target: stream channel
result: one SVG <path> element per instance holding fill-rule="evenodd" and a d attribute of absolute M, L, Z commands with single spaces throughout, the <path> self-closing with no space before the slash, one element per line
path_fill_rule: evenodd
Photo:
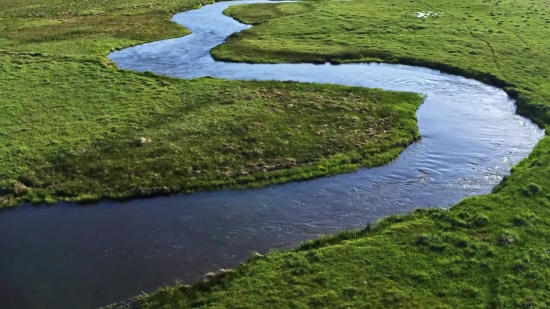
<path fill-rule="evenodd" d="M 245 2 L 221 2 L 175 15 L 172 20 L 190 29 L 193 33 L 184 37 L 145 44 L 112 53 L 108 57 L 123 69 L 152 72 L 186 79 L 208 76 L 230 79 L 285 80 L 320 83 L 329 83 L 423 93 L 428 97 L 416 113 L 422 139 L 409 147 L 391 164 L 348 174 L 251 190 L 231 190 L 137 200 L 123 203 L 106 201 L 89 206 L 66 203 L 35 207 L 26 205 L 0 213 L 0 309 L 73 308 L 92 309 L 181 281 L 191 285 L 207 272 L 236 267 L 254 251 L 264 253 L 271 249 L 289 248 L 304 240 L 347 229 L 360 228 L 386 215 L 408 212 L 420 206 L 450 207 L 467 196 L 486 194 L 509 172 L 510 168 L 529 154 L 545 133 L 528 120 L 515 114 L 515 103 L 501 90 L 476 81 L 423 68 L 400 65 L 374 64 L 317 65 L 311 64 L 252 64 L 215 62 L 209 54 L 209 50 L 225 41 L 229 35 L 250 27 L 223 15 L 222 11 L 229 6 Z"/>

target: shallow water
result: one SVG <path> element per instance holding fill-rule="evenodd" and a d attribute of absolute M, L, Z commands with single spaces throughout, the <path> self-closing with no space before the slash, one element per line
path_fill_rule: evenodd
<path fill-rule="evenodd" d="M 265 252 L 274 248 L 290 247 L 300 241 L 350 228 L 359 228 L 388 214 L 407 212 L 419 206 L 451 206 L 466 196 L 488 193 L 517 162 L 528 155 L 544 133 L 529 121 L 515 114 L 514 102 L 501 90 L 470 80 L 425 69 L 398 65 L 356 64 L 338 66 L 302 64 L 257 65 L 214 62 L 207 52 L 234 32 L 249 28 L 222 15 L 223 9 L 236 3 L 221 2 L 174 16 L 174 20 L 192 30 L 193 34 L 182 38 L 146 44 L 114 53 L 108 56 L 122 68 L 187 78 L 211 76 L 233 79 L 272 79 L 352 85 L 422 93 L 429 95 L 417 113 L 422 140 L 410 146 L 390 165 L 354 173 L 248 191 L 227 191 L 132 201 L 127 203 L 105 202 L 86 207 L 70 204 L 37 207 L 25 206 L 0 213 L 0 308 L 94 308 L 133 296 L 143 291 L 150 292 L 177 279 L 191 284 L 209 271 L 236 266 L 253 251 Z"/>

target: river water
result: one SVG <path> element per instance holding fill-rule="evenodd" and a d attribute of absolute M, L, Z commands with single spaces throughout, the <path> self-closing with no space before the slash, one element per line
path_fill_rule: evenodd
<path fill-rule="evenodd" d="M 88 207 L 66 203 L 36 207 L 27 205 L 0 213 L 0 309 L 23 308 L 97 308 L 180 280 L 190 285 L 206 272 L 235 267 L 253 251 L 265 252 L 271 249 L 290 247 L 301 241 L 351 228 L 360 228 L 388 214 L 408 212 L 419 206 L 450 207 L 464 197 L 488 193 L 515 164 L 528 155 L 544 133 L 528 120 L 515 114 L 514 102 L 501 90 L 475 81 L 426 69 L 399 65 L 369 64 L 330 65 L 294 64 L 260 65 L 215 62 L 209 55 L 209 49 L 224 42 L 229 34 L 249 28 L 221 14 L 223 10 L 235 2 L 222 2 L 173 16 L 173 20 L 194 31 L 186 37 L 151 43 L 112 53 L 109 58 L 121 68 L 187 78 L 210 76 L 230 79 L 287 80 L 321 83 L 330 83 L 424 93 L 428 97 L 417 112 L 419 129 L 424 139 L 408 147 L 392 164 L 348 174 L 245 191 L 226 191 L 139 200 L 123 203 L 106 201 Z"/>

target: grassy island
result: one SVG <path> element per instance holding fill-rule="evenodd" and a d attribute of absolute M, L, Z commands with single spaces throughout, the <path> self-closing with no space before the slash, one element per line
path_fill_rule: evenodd
<path fill-rule="evenodd" d="M 416 94 L 338 86 L 280 82 L 231 81 L 208 78 L 185 80 L 119 70 L 105 56 L 114 49 L 160 39 L 188 34 L 188 30 L 169 21 L 174 12 L 197 7 L 202 3 L 191 1 L 157 1 L 153 3 L 138 0 L 98 1 L 27 1 L 3 1 L 0 7 L 0 104 L 2 108 L 0 119 L 0 208 L 28 202 L 53 203 L 60 200 L 90 202 L 105 198 L 122 199 L 228 188 L 247 188 L 336 174 L 389 163 L 408 145 L 419 138 L 415 113 L 424 98 Z"/>
<path fill-rule="evenodd" d="M 550 139 L 546 136 L 528 157 L 512 169 L 512 173 L 490 195 L 468 198 L 449 210 L 420 210 L 405 216 L 392 216 L 379 222 L 376 227 L 325 237 L 304 244 L 292 251 L 274 252 L 264 256 L 256 255 L 237 269 L 211 274 L 195 285 L 164 288 L 149 296 L 140 297 L 135 303 L 142 308 L 462 308 L 546 308 L 550 307 L 550 151 Z M 239 6 L 227 9 L 226 14 L 257 26 L 232 36 L 227 43 L 212 50 L 213 57 L 229 61 L 266 62 L 341 62 L 374 61 L 420 65 L 474 78 L 503 88 L 517 100 L 518 112 L 534 120 L 542 127 L 550 125 L 550 39 L 550 2 L 540 0 L 467 0 L 463 1 L 417 0 L 376 1 L 358 0 Z M 419 13 L 433 12 L 427 17 L 417 17 Z"/>

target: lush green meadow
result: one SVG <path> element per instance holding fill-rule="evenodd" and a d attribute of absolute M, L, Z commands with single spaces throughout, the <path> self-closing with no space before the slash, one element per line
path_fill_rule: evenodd
<path fill-rule="evenodd" d="M 292 251 L 273 252 L 264 256 L 256 255 L 237 269 L 210 275 L 196 285 L 165 288 L 149 296 L 141 296 L 136 303 L 143 308 L 493 308 L 549 308 L 550 302 L 550 138 L 545 137 L 535 148 L 490 195 L 468 198 L 449 210 L 420 210 L 405 216 L 393 216 L 380 221 L 375 228 L 342 233 L 306 243 Z M 227 43 L 214 49 L 212 53 L 217 58 L 232 61 L 265 62 L 330 61 L 380 61 L 422 65 L 472 77 L 506 88 L 509 94 L 518 99 L 518 111 L 546 128 L 550 123 L 550 57 L 548 53 L 550 49 L 550 2 L 518 0 L 408 1 L 361 1 L 327 1 L 288 4 L 241 6 L 228 9 L 226 13 L 240 20 L 259 25 L 231 37 Z M 416 18 L 417 11 L 440 13 L 427 18 Z"/>
<path fill-rule="evenodd" d="M 231 6 L 224 11 L 224 14 L 244 23 L 252 25 L 258 25 L 271 20 L 298 14 L 306 13 L 312 10 L 311 2 L 297 2 L 295 3 L 269 3 L 265 4 L 239 5 Z"/>
<path fill-rule="evenodd" d="M 415 113 L 423 98 L 416 94 L 326 85 L 272 82 L 229 81 L 207 78 L 189 81 L 119 70 L 105 57 L 111 50 L 148 41 L 188 34 L 187 30 L 169 21 L 173 12 L 201 5 L 192 1 L 125 1 L 35 1 L 2 3 L 0 35 L 0 139 L 0 207 L 17 205 L 25 202 L 50 203 L 60 200 L 88 202 L 104 198 L 120 199 L 217 189 L 255 187 L 352 171 L 361 166 L 373 166 L 389 163 L 409 144 L 419 138 Z"/>
<path fill-rule="evenodd" d="M 52 201 L 63 198 L 86 201 L 104 197 L 123 197 L 239 185 L 248 186 L 268 181 L 350 170 L 358 166 L 386 162 L 417 136 L 413 113 L 422 99 L 416 95 L 332 86 L 284 83 L 232 82 L 210 79 L 184 81 L 117 70 L 104 56 L 111 50 L 158 39 L 183 35 L 189 31 L 168 21 L 172 13 L 202 5 L 197 1 L 89 0 L 9 0 L 0 2 L 0 101 L 3 111 L 0 115 L 0 173 L 4 206 L 29 201 Z M 238 269 L 212 274 L 196 285 L 171 287 L 139 299 L 138 306 L 148 308 L 549 308 L 550 279 L 550 139 L 546 137 L 491 195 L 466 199 L 448 211 L 432 210 L 384 219 L 373 229 L 344 233 L 303 244 L 299 249 L 255 256 Z M 231 8 L 227 13 L 240 20 L 260 24 L 231 38 L 211 53 L 221 60 L 259 62 L 302 61 L 380 61 L 422 65 L 472 77 L 506 88 L 518 101 L 519 111 L 545 127 L 550 123 L 550 54 L 550 2 L 541 0 L 387 1 L 362 0 L 358 1 L 324 1 Z M 439 15 L 417 19 L 416 12 L 434 11 Z M 344 124 L 343 130 L 332 127 L 327 118 Z M 341 138 L 350 139 L 348 143 L 335 143 Z M 310 147 L 303 152 L 296 145 Z"/>

